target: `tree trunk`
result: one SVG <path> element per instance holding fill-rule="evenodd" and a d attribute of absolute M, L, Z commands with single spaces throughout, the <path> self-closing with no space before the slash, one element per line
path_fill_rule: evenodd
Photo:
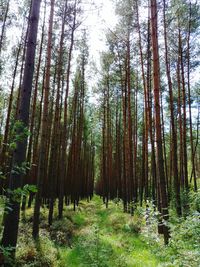
<path fill-rule="evenodd" d="M 158 41 L 157 14 L 157 1 L 155 0 L 151 0 L 151 15 L 152 37 L 153 59 L 153 71 L 154 91 L 155 113 L 155 128 L 156 132 L 157 150 L 158 175 L 159 183 L 160 188 L 157 190 L 160 190 L 161 205 L 162 217 L 163 220 L 168 220 L 168 206 L 167 191 L 165 175 L 164 168 L 163 149 L 162 144 L 162 135 L 160 109 L 160 75 L 159 52 Z M 164 236 L 165 244 L 168 244 L 169 236 L 169 228 L 164 223 L 163 225 L 163 232 Z"/>
<path fill-rule="evenodd" d="M 189 112 L 189 116 L 190 134 L 190 138 L 191 154 L 191 158 L 192 168 L 191 177 L 190 179 L 191 181 L 193 176 L 194 178 L 194 190 L 197 191 L 197 183 L 196 170 L 194 152 L 193 134 L 192 127 L 192 119 L 191 102 L 191 97 L 190 80 L 190 44 L 191 26 L 191 18 L 192 14 L 191 1 L 190 2 L 190 6 L 189 23 L 188 33 L 187 42 L 187 78 L 188 82 L 187 84 L 188 90 L 188 94 Z"/>
<path fill-rule="evenodd" d="M 14 200 L 13 196 L 16 194 L 15 190 L 22 187 L 22 173 L 16 171 L 17 166 L 21 168 L 26 159 L 27 137 L 26 135 L 21 141 L 17 141 L 17 146 L 13 156 L 12 170 L 10 177 L 10 182 L 9 189 L 12 190 L 12 194 L 10 194 L 7 206 L 11 207 L 12 209 L 7 210 L 7 214 L 5 220 L 5 225 L 3 233 L 2 243 L 3 247 L 16 247 L 18 232 L 20 209 L 20 198 L 18 199 L 19 201 Z M 28 127 L 29 116 L 30 102 L 32 87 L 33 76 L 34 68 L 34 63 L 36 47 L 37 36 L 40 6 L 41 0 L 33 0 L 30 19 L 30 24 L 28 37 L 26 58 L 25 61 L 25 67 L 22 87 L 21 90 L 21 99 L 19 109 L 19 114 L 18 119 L 23 125 L 17 129 L 16 134 L 23 134 L 26 127 Z M 13 258 L 15 254 L 15 248 L 13 252 Z"/>
<path fill-rule="evenodd" d="M 33 99 L 31 115 L 30 124 L 30 135 L 27 152 L 27 161 L 30 165 L 30 170 L 25 177 L 25 179 L 24 184 L 29 183 L 27 184 L 31 184 L 31 171 L 32 167 L 31 162 L 33 144 L 34 130 L 35 122 L 36 110 L 38 91 L 38 86 L 40 71 L 42 56 L 43 45 L 44 39 L 44 32 L 46 13 L 46 1 L 45 3 L 45 7 L 44 16 L 43 20 L 42 33 L 39 51 L 39 55 L 36 73 L 35 82 L 34 92 Z M 22 205 L 21 210 L 24 211 L 26 206 L 26 196 L 23 196 Z"/>
<path fill-rule="evenodd" d="M 32 233 L 34 238 L 37 238 L 39 234 L 39 224 L 40 210 L 42 191 L 43 186 L 43 182 L 45 178 L 45 174 L 46 170 L 45 166 L 47 166 L 46 157 L 47 145 L 48 137 L 47 139 L 48 131 L 49 127 L 48 126 L 49 119 L 48 118 L 49 101 L 50 79 L 51 60 L 52 48 L 52 34 L 53 24 L 54 10 L 54 6 L 55 0 L 51 0 L 51 7 L 49 21 L 48 37 L 47 52 L 45 79 L 44 90 L 44 103 L 42 119 L 41 140 L 39 151 L 39 157 L 37 181 L 37 190 L 35 202 L 34 212 L 33 227 L 33 231 Z"/>
<path fill-rule="evenodd" d="M 168 52 L 167 33 L 166 18 L 165 12 L 166 4 L 165 0 L 164 1 L 164 7 L 163 11 L 164 23 L 164 31 L 165 51 L 165 61 L 167 77 L 168 81 L 168 85 L 170 101 L 170 112 L 171 120 L 172 140 L 172 146 L 173 174 L 174 188 L 176 200 L 176 212 L 180 217 L 182 213 L 181 208 L 180 189 L 180 182 L 178 172 L 178 165 L 177 146 L 177 134 L 175 124 L 175 116 L 174 107 L 173 92 L 171 74 L 169 59 Z"/>
<path fill-rule="evenodd" d="M 10 2 L 10 0 L 8 0 L 6 7 L 5 15 L 4 16 L 3 23 L 1 31 L 0 42 L 0 56 L 1 54 L 1 53 L 3 45 L 4 31 L 5 33 L 6 22 L 8 14 Z"/>

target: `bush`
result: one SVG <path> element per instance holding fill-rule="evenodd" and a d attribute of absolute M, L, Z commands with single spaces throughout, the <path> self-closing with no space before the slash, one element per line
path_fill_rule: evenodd
<path fill-rule="evenodd" d="M 140 220 L 135 220 L 134 218 L 134 220 L 128 223 L 123 226 L 123 230 L 126 232 L 130 232 L 134 234 L 139 234 L 141 231 L 141 226 L 142 224 Z"/>
<path fill-rule="evenodd" d="M 32 266 L 37 267 L 56 267 L 57 265 L 57 260 L 58 254 L 57 250 L 47 236 L 44 236 L 41 232 L 41 238 L 37 241 L 32 241 L 34 240 L 30 237 L 26 237 L 20 238 L 20 245 L 17 250 L 16 258 L 17 263 L 16 266 L 21 267 L 28 267 Z"/>
<path fill-rule="evenodd" d="M 63 220 L 58 220 L 54 221 L 50 228 L 50 236 L 51 238 L 56 244 L 61 245 L 66 245 L 70 246 L 70 242 L 73 235 L 74 227 L 73 223 L 69 220 L 66 218 L 61 219 Z"/>
<path fill-rule="evenodd" d="M 187 218 L 185 219 L 180 220 L 179 224 L 173 225 L 171 223 L 171 240 L 170 245 L 178 250 L 181 249 L 185 248 L 190 249 L 199 249 L 200 251 L 200 213 L 196 212 L 191 215 L 187 216 Z"/>
<path fill-rule="evenodd" d="M 112 214 L 111 214 L 109 218 L 109 224 L 112 228 L 113 229 L 117 231 L 122 229 L 123 228 L 123 224 L 125 224 L 126 220 L 124 214 L 116 213 Z"/>
<path fill-rule="evenodd" d="M 190 196 L 191 210 L 194 211 L 198 211 L 200 214 L 200 190 L 199 188 L 197 192 L 192 191 L 190 192 Z"/>

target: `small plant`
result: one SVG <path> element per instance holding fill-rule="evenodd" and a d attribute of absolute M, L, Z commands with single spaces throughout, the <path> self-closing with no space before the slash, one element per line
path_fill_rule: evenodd
<path fill-rule="evenodd" d="M 98 225 L 94 225 L 91 229 L 91 231 L 89 235 L 85 237 L 85 236 L 81 237 L 78 241 L 76 245 L 76 248 L 81 259 L 83 266 L 100 267 L 109 267 L 109 260 L 113 255 L 113 251 L 112 246 L 101 239 L 99 227 Z"/>
<path fill-rule="evenodd" d="M 26 127 L 22 121 L 18 120 L 17 120 L 14 125 L 12 135 L 14 136 L 13 141 L 10 145 L 10 147 L 15 147 L 14 143 L 15 144 L 18 141 L 22 141 L 28 137 L 29 137 L 31 133 L 30 132 L 28 128 L 29 127 Z"/>
<path fill-rule="evenodd" d="M 10 265 L 14 264 L 13 262 L 13 258 L 11 256 L 13 252 L 14 248 L 10 247 L 6 247 L 6 248 L 2 246 L 0 246 L 0 266 L 4 266 L 5 265 L 6 267 L 6 264 L 10 264 Z"/>
<path fill-rule="evenodd" d="M 36 193 L 37 191 L 37 189 L 35 185 L 26 185 L 22 188 L 18 188 L 14 190 L 10 190 L 8 187 L 7 192 L 8 194 L 13 201 L 17 201 L 20 202 L 22 197 L 25 196 L 26 196 L 31 192 Z M 9 202 L 6 208 L 9 209 Z"/>

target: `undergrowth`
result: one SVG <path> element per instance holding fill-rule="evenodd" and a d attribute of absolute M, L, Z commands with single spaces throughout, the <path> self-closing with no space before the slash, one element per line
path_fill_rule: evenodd
<path fill-rule="evenodd" d="M 169 224 L 171 232 L 171 238 L 168 246 L 163 245 L 163 238 L 157 234 L 158 212 L 155 211 L 154 206 L 150 203 L 136 209 L 133 216 L 129 214 L 123 213 L 123 206 L 120 200 L 109 203 L 107 210 L 99 197 L 95 196 L 91 202 L 81 201 L 75 213 L 72 206 L 65 207 L 64 216 L 62 220 L 56 219 L 57 215 L 56 213 L 53 224 L 49 227 L 47 223 L 48 212 L 48 208 L 43 208 L 41 213 L 40 236 L 39 240 L 33 241 L 31 234 L 33 209 L 28 209 L 21 216 L 19 235 L 16 257 L 16 267 L 23 267 L 81 267 L 176 267 L 200 267 L 200 215 L 199 211 L 200 203 L 200 191 L 194 193 L 190 193 L 190 212 L 186 218 L 178 218 L 171 209 L 171 214 Z"/>

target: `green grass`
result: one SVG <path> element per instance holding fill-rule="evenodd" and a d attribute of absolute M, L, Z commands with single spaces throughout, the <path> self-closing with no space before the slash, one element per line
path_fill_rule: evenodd
<path fill-rule="evenodd" d="M 200 225 L 197 215 L 192 215 L 185 220 L 174 217 L 173 226 L 171 226 L 172 234 L 172 238 L 168 247 L 164 247 L 163 238 L 158 236 L 157 232 L 157 223 L 154 211 L 152 210 L 148 225 L 144 217 L 145 208 L 138 208 L 135 212 L 134 217 L 123 212 L 123 207 L 121 202 L 110 202 L 107 209 L 98 196 L 95 196 L 91 202 L 81 201 L 75 213 L 72 206 L 65 207 L 64 216 L 62 220 L 55 219 L 51 228 L 47 225 L 48 211 L 47 207 L 42 209 L 40 237 L 39 243 L 35 243 L 32 239 L 31 234 L 31 226 L 32 210 L 27 210 L 20 223 L 19 240 L 19 245 L 17 249 L 17 266 L 31 267 L 110 267 L 200 267 L 199 263 L 200 255 L 198 238 L 200 238 Z"/>
<path fill-rule="evenodd" d="M 125 226 L 131 224 L 136 219 L 128 214 L 123 213 L 121 205 L 120 206 L 110 202 L 108 209 L 107 210 L 100 200 L 96 195 L 91 203 L 80 202 L 80 211 L 73 216 L 73 220 L 78 227 L 72 243 L 72 248 L 63 248 L 59 249 L 59 262 L 60 266 L 77 267 L 119 267 L 150 267 L 159 266 L 161 263 L 161 259 L 154 254 L 148 246 L 145 241 L 141 239 L 140 235 L 132 232 L 131 228 L 126 228 Z"/>
<path fill-rule="evenodd" d="M 73 217 L 73 221 L 77 227 L 79 227 L 84 226 L 86 222 L 85 223 L 85 218 L 84 214 L 83 214 L 80 212 L 76 212 Z"/>

